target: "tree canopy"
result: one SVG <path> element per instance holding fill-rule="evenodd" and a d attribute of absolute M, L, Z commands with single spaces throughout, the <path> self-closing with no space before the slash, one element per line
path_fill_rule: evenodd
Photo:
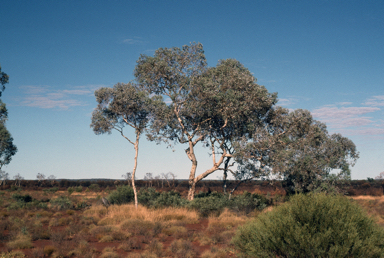
<path fill-rule="evenodd" d="M 16 153 L 17 152 L 17 148 L 13 143 L 13 139 L 6 127 L 5 124 L 8 118 L 8 112 L 5 103 L 3 103 L 0 98 L 0 169 L 5 165 L 9 164 L 12 158 Z M 2 72 L 1 71 L 1 65 L 0 68 L 0 86 L 1 84 L 0 92 L 0 97 L 5 89 L 5 85 L 9 82 L 9 77 L 6 73 Z"/>
<path fill-rule="evenodd" d="M 324 179 L 329 178 L 332 170 L 337 169 L 339 173 L 333 174 L 339 179 L 346 179 L 350 178 L 350 166 L 353 166 L 359 156 L 356 147 L 352 141 L 338 134 L 329 135 L 325 125 L 318 121 L 314 120 L 309 111 L 300 109 L 290 112 L 286 109 L 282 109 L 271 119 L 271 128 L 268 130 L 260 130 L 255 133 L 250 141 L 247 139 L 243 139 L 242 143 L 237 145 L 237 157 L 240 163 L 240 175 L 250 178 L 260 177 L 274 175 L 283 179 L 287 182 L 289 190 L 293 192 L 296 191 L 303 192 L 311 191 L 318 187 Z"/>
<path fill-rule="evenodd" d="M 216 66 L 208 68 L 202 44 L 192 43 L 181 48 L 158 48 L 153 56 L 141 55 L 137 61 L 134 73 L 136 81 L 126 84 L 117 84 L 112 88 L 101 88 L 95 92 L 98 105 L 93 113 L 91 126 L 96 134 L 111 133 L 112 128 L 120 132 L 136 149 L 136 160 L 139 135 L 146 130 L 148 139 L 152 141 L 165 142 L 171 145 L 176 143 L 185 144 L 185 152 L 191 162 L 188 199 L 193 200 L 196 183 L 216 171 L 223 170 L 225 176 L 228 170 L 239 180 L 259 179 L 275 175 L 288 181 L 290 188 L 296 191 L 312 191 L 318 182 L 328 177 L 332 169 L 339 169 L 338 178 L 347 178 L 350 174 L 349 168 L 358 159 L 358 153 L 352 141 L 338 134 L 329 135 L 324 124 L 313 119 L 309 111 L 299 109 L 291 112 L 284 108 L 277 106 L 277 93 L 271 93 L 263 86 L 258 84 L 252 73 L 238 61 L 234 59 L 219 60 Z M 195 151 L 196 144 L 201 144 L 209 149 L 213 165 L 202 173 L 196 176 L 198 162 Z M 122 133 L 125 125 L 133 127 L 136 133 L 136 142 L 130 140 Z M 239 165 L 236 172 L 229 163 L 231 159 L 236 161 Z"/>
<path fill-rule="evenodd" d="M 216 67 L 207 67 L 202 45 L 194 43 L 181 49 L 177 48 L 161 48 L 156 51 L 153 57 L 144 55 L 140 55 L 135 71 L 135 75 L 142 89 L 159 96 L 163 95 L 167 97 L 170 103 L 161 113 L 156 113 L 157 122 L 152 124 L 151 131 L 152 139 L 177 142 L 187 144 L 186 153 L 192 164 L 189 179 L 190 189 L 188 197 L 192 201 L 196 183 L 215 171 L 219 169 L 225 158 L 231 156 L 226 145 L 237 137 L 249 135 L 251 131 L 267 122 L 269 114 L 277 100 L 277 95 L 269 93 L 264 86 L 258 85 L 253 75 L 239 62 L 233 59 L 221 60 Z M 203 142 L 211 149 L 213 165 L 203 173 L 196 177 L 197 160 L 194 149 L 198 142 Z"/>
<path fill-rule="evenodd" d="M 111 133 L 113 129 L 117 130 L 126 140 L 134 146 L 135 150 L 135 159 L 133 171 L 131 174 L 131 180 L 135 198 L 135 204 L 137 208 L 137 193 L 135 185 L 135 175 L 137 163 L 139 139 L 151 118 L 151 113 L 157 108 L 161 109 L 162 97 L 156 96 L 150 97 L 146 91 L 140 91 L 137 86 L 132 83 L 125 84 L 119 83 L 112 88 L 104 87 L 95 91 L 95 96 L 98 103 L 97 107 L 93 112 L 91 126 L 96 134 Z M 130 139 L 125 135 L 123 129 L 127 125 L 135 130 L 136 137 L 135 141 Z"/>

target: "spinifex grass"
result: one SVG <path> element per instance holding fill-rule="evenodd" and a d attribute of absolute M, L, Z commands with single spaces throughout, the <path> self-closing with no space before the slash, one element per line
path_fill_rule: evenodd
<path fill-rule="evenodd" d="M 99 222 L 102 223 L 102 225 L 105 220 L 105 224 L 113 225 L 117 225 L 129 219 L 131 220 L 134 219 L 148 221 L 155 223 L 156 222 L 172 222 L 179 221 L 189 224 L 198 223 L 198 214 L 194 211 L 189 210 L 184 208 L 175 208 L 149 209 L 143 206 L 139 205 L 136 211 L 134 204 L 126 204 L 124 205 L 112 205 L 107 209 L 101 206 L 93 206 L 88 210 L 84 212 L 85 215 L 94 217 L 97 219 L 103 219 Z"/>

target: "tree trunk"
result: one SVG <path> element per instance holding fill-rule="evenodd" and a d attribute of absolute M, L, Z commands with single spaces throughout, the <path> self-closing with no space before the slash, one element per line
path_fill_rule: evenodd
<path fill-rule="evenodd" d="M 195 176 L 197 165 L 197 161 L 194 154 L 193 153 L 194 160 L 192 160 L 192 165 L 189 178 L 189 185 L 188 200 L 191 201 L 194 199 L 195 188 L 196 184 L 195 180 Z"/>
<path fill-rule="evenodd" d="M 223 181 L 223 191 L 225 195 L 227 188 L 227 178 L 228 174 L 227 173 L 229 162 L 231 158 L 232 157 L 227 157 L 224 163 Z"/>
<path fill-rule="evenodd" d="M 139 141 L 140 133 L 137 133 L 136 137 L 136 141 L 134 146 L 135 150 L 134 166 L 132 174 L 132 186 L 134 193 L 135 205 L 136 211 L 138 208 L 137 190 L 137 188 L 136 190 L 135 181 L 135 174 L 137 166 L 138 150 L 139 150 L 138 145 L 139 145 Z"/>

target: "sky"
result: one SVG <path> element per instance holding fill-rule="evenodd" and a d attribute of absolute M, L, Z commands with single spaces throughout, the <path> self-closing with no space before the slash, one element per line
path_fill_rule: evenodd
<path fill-rule="evenodd" d="M 340 133 L 354 142 L 361 156 L 352 170 L 352 179 L 375 178 L 384 168 L 384 1 L 357 0 L 253 1 L 185 1 L 168 0 L 160 1 L 101 1 L 97 0 L 37 1 L 2 0 L 0 11 L 0 63 L 2 70 L 11 77 L 1 98 L 7 104 L 9 119 L 6 124 L 18 149 L 10 164 L 2 168 L 12 177 L 18 173 L 26 179 L 36 179 L 37 173 L 72 179 L 95 178 L 119 178 L 133 168 L 134 152 L 133 146 L 116 132 L 109 135 L 95 135 L 90 127 L 92 110 L 97 106 L 93 91 L 101 87 L 111 87 L 119 82 L 126 83 L 134 79 L 133 72 L 140 54 L 153 55 L 157 48 L 181 47 L 192 42 L 202 42 L 209 67 L 215 66 L 220 59 L 234 58 L 244 64 L 269 92 L 278 92 L 279 105 L 291 109 L 308 109 L 316 119 L 325 123 L 330 133 Z M 185 145 L 177 144 L 173 151 L 164 144 L 157 145 L 141 137 L 137 173 L 138 180 L 148 173 L 155 175 L 172 172 L 180 179 L 188 178 L 191 164 L 184 151 Z M 212 166 L 209 150 L 199 146 L 197 153 L 198 175 Z M 210 179 L 221 178 L 221 172 L 215 172 Z M 126 132 L 131 138 L 135 133 L 127 128 Z"/>

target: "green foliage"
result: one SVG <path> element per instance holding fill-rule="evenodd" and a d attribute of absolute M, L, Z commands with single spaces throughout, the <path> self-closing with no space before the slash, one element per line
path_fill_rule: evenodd
<path fill-rule="evenodd" d="M 67 190 L 69 195 L 70 195 L 76 190 L 72 187 L 68 187 L 68 189 Z"/>
<path fill-rule="evenodd" d="M 73 189 L 77 192 L 82 192 L 83 191 L 83 187 L 82 186 L 78 186 Z"/>
<path fill-rule="evenodd" d="M 228 197 L 222 194 L 216 193 L 218 192 L 214 192 L 206 196 L 196 198 L 195 199 L 189 202 L 188 207 L 195 210 L 199 212 L 201 216 L 206 217 L 207 217 L 212 214 L 218 216 L 224 209 L 224 208 L 228 206 L 229 200 L 228 202 Z"/>
<path fill-rule="evenodd" d="M 230 205 L 230 209 L 239 212 L 244 212 L 247 214 L 257 209 L 257 210 L 261 210 L 265 208 L 269 203 L 267 199 L 263 195 L 248 193 L 250 192 L 245 191 L 243 194 L 235 196 L 231 199 Z"/>
<path fill-rule="evenodd" d="M 1 71 L 1 65 L 0 68 L 0 86 L 1 84 L 0 92 L 0 96 L 1 98 L 2 93 L 5 89 L 5 83 L 6 85 L 9 81 L 9 76 L 5 73 Z"/>
<path fill-rule="evenodd" d="M 151 188 L 142 188 L 138 193 L 138 202 L 143 205 L 148 207 L 149 206 L 151 205 L 152 200 L 153 200 L 157 199 L 160 194 L 161 193 L 156 192 L 155 188 L 149 187 Z"/>
<path fill-rule="evenodd" d="M 187 200 L 181 197 L 180 193 L 177 192 L 172 190 L 170 191 L 158 193 L 154 188 L 144 188 L 146 189 L 141 189 L 138 194 L 138 202 L 143 205 L 149 207 L 153 208 L 170 207 L 183 207 L 187 204 Z"/>
<path fill-rule="evenodd" d="M 235 196 L 230 199 L 229 200 L 228 195 L 216 192 L 210 193 L 200 193 L 195 196 L 194 200 L 188 203 L 188 207 L 195 210 L 199 212 L 201 216 L 206 217 L 210 215 L 215 215 L 217 216 L 226 208 L 236 212 L 249 213 L 256 209 L 261 210 L 265 208 L 269 204 L 267 200 L 264 196 L 256 194 L 252 194 L 248 192 L 244 192 L 243 194 Z"/>
<path fill-rule="evenodd" d="M 187 204 L 187 200 L 183 199 L 179 193 L 172 190 L 167 192 L 162 192 L 158 197 L 152 204 L 151 206 L 155 208 L 166 207 L 182 207 L 186 205 Z"/>
<path fill-rule="evenodd" d="M 340 195 L 327 195 L 323 193 L 317 194 L 311 193 L 306 195 L 300 194 L 291 197 L 290 201 L 267 213 L 261 214 L 258 218 L 239 228 L 237 233 L 233 240 L 234 245 L 241 253 L 241 257 L 384 257 L 384 230 L 368 217 L 356 203 Z"/>
<path fill-rule="evenodd" d="M 373 183 L 375 179 L 368 177 L 367 176 L 367 181 L 371 183 L 372 181 Z"/>
<path fill-rule="evenodd" d="M 134 193 L 132 187 L 124 185 L 122 186 L 117 186 L 116 190 L 112 191 L 108 196 L 107 198 L 110 202 L 112 204 L 116 204 L 120 205 L 121 204 L 128 203 L 134 200 Z"/>
<path fill-rule="evenodd" d="M 44 189 L 43 188 L 43 192 L 50 193 L 54 193 L 58 191 L 60 189 L 57 187 L 50 187 L 52 188 Z"/>
<path fill-rule="evenodd" d="M 96 192 L 100 191 L 100 186 L 97 184 L 92 184 L 87 188 L 94 192 Z"/>
<path fill-rule="evenodd" d="M 71 201 L 68 197 L 64 196 L 59 196 L 59 197 L 50 201 L 51 205 L 55 207 L 60 210 L 64 209 L 68 209 L 72 207 L 73 206 Z"/>
<path fill-rule="evenodd" d="M 18 193 L 13 193 L 15 194 L 12 194 L 11 198 L 17 201 L 27 203 L 27 202 L 31 202 L 32 201 L 32 197 L 28 194 L 24 195 L 22 195 Z"/>
<path fill-rule="evenodd" d="M 16 153 L 17 152 L 17 148 L 13 143 L 13 139 L 11 135 L 7 129 L 4 123 L 0 122 L 0 167 L 4 166 L 9 164 L 12 158 Z M 1 101 L 0 99 L 0 103 L 1 105 Z"/>
<path fill-rule="evenodd" d="M 5 165 L 9 164 L 12 158 L 17 152 L 17 148 L 13 143 L 13 139 L 11 135 L 7 129 L 5 125 L 8 115 L 7 109 L 5 103 L 3 103 L 0 99 L 0 168 Z M 2 93 L 5 89 L 5 84 L 9 83 L 9 77 L 6 73 L 2 72 L 1 71 L 1 65 L 0 67 L 0 96 L 1 98 Z"/>

